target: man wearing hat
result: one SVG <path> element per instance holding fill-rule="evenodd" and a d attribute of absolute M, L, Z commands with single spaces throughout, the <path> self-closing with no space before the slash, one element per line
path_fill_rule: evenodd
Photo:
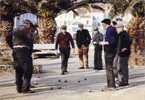
<path fill-rule="evenodd" d="M 32 57 L 31 58 L 33 46 L 33 36 L 34 28 L 32 22 L 28 20 L 26 20 L 22 23 L 24 24 L 18 27 L 18 28 L 14 30 L 13 39 L 13 55 L 15 68 L 16 78 L 16 88 L 18 93 L 31 93 L 34 91 L 30 90 L 32 74 L 33 72 Z"/>
<path fill-rule="evenodd" d="M 128 69 L 128 62 L 131 51 L 130 49 L 131 41 L 131 40 L 128 33 L 124 30 L 124 26 L 121 21 L 116 27 L 117 28 L 118 36 L 119 39 L 118 40 L 117 55 L 119 56 L 119 60 L 118 63 L 119 61 L 118 68 L 118 76 L 119 86 L 124 86 L 128 85 L 128 79 L 129 77 L 128 72 L 129 74 Z"/>
<path fill-rule="evenodd" d="M 78 27 L 79 25 L 80 30 L 77 31 L 76 36 L 76 42 L 78 49 L 79 56 L 80 64 L 81 65 L 79 69 L 89 68 L 88 62 L 88 58 L 89 46 L 91 42 L 91 37 L 88 30 L 86 28 L 85 30 L 83 24 L 79 24 Z"/>
<path fill-rule="evenodd" d="M 61 31 L 58 35 L 56 41 L 56 48 L 57 50 L 59 45 L 59 49 L 61 56 L 61 74 L 64 75 L 69 71 L 67 69 L 68 65 L 68 60 L 70 55 L 71 45 L 73 49 L 74 48 L 75 48 L 73 39 L 70 33 L 66 31 L 67 29 L 68 28 L 64 25 L 62 26 L 61 27 Z"/>
<path fill-rule="evenodd" d="M 116 54 L 117 44 L 117 40 L 118 42 L 117 37 L 117 33 L 116 28 L 111 25 L 111 20 L 109 19 L 104 19 L 102 22 L 104 29 L 105 27 L 106 32 L 105 41 L 107 42 L 105 46 L 105 61 L 106 67 L 107 83 L 107 87 L 109 88 L 113 88 L 117 87 L 115 85 L 115 76 L 113 70 L 114 70 L 113 65 L 114 58 Z"/>

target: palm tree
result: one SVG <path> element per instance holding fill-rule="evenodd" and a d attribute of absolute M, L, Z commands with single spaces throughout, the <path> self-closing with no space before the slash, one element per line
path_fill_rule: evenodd
<path fill-rule="evenodd" d="M 28 12 L 30 12 L 37 15 L 39 20 L 41 24 L 40 23 L 40 28 L 42 29 L 44 28 L 51 33 L 51 31 L 54 31 L 56 26 L 55 17 L 62 13 L 63 12 L 67 12 L 72 11 L 76 14 L 78 14 L 74 9 L 78 8 L 84 6 L 82 7 L 88 8 L 88 3 L 92 3 L 88 1 L 90 0 L 83 0 L 78 2 L 78 0 L 0 0 L 0 19 L 1 17 L 0 22 L 1 26 L 5 26 L 3 27 L 1 27 L 1 31 L 5 31 L 6 33 L 11 30 L 14 22 L 13 21 L 14 17 L 22 14 Z M 98 6 L 98 7 L 95 6 L 94 8 L 98 9 L 103 10 L 102 8 Z M 47 38 L 48 35 L 46 33 L 45 37 Z M 2 25 L 3 24 L 5 25 Z M 10 25 L 7 25 L 8 24 Z"/>
<path fill-rule="evenodd" d="M 89 9 L 91 7 L 96 8 L 94 9 L 105 10 L 99 6 L 89 6 L 88 3 L 91 3 L 87 0 L 86 1 L 84 0 L 83 2 L 83 0 L 80 2 L 77 1 L 79 0 L 50 0 L 46 2 L 41 2 L 41 6 L 40 4 L 38 11 L 38 17 L 39 15 L 38 19 L 40 20 L 37 20 L 41 23 L 42 23 L 44 24 L 39 24 L 40 29 L 45 29 L 44 32 L 42 32 L 43 30 L 40 31 L 40 33 L 42 36 L 42 38 L 40 38 L 44 41 L 47 40 L 49 40 L 45 42 L 49 43 L 47 42 L 49 42 L 50 39 L 48 39 L 49 37 L 49 33 L 55 33 L 56 27 L 56 25 L 55 18 L 62 13 L 72 11 L 74 12 L 74 14 L 78 15 L 78 12 L 74 9 L 80 8 L 78 7 L 83 7 L 87 9 Z M 46 34 L 44 33 L 45 31 L 46 33 Z M 54 42 L 52 41 L 50 41 L 50 42 Z"/>
<path fill-rule="evenodd" d="M 43 36 L 44 40 L 48 40 L 49 34 L 50 33 L 55 33 L 56 26 L 55 17 L 56 17 L 62 13 L 65 12 L 73 11 L 74 13 L 78 15 L 77 11 L 75 9 L 79 8 L 80 7 L 84 7 L 88 9 L 90 8 L 88 7 L 92 7 L 96 9 L 104 10 L 103 7 L 98 6 L 94 6 L 91 4 L 98 3 L 107 3 L 112 5 L 112 10 L 110 11 L 110 15 L 112 16 L 117 15 L 121 13 L 122 15 L 128 8 L 132 9 L 134 8 L 133 4 L 134 5 L 140 1 L 144 1 L 142 0 L 0 0 L 0 19 L 1 33 L 6 33 L 11 30 L 12 30 L 13 23 L 13 19 L 14 17 L 27 12 L 30 12 L 37 15 L 38 17 L 39 24 L 38 24 L 40 28 L 40 32 Z M 46 31 L 46 34 L 45 34 L 41 32 Z M 138 11 L 138 6 L 137 9 L 135 9 L 133 10 Z M 90 6 L 88 5 L 89 3 L 90 5 Z M 1 25 L 4 24 L 6 25 Z M 48 42 L 50 41 L 45 41 Z M 43 30 L 44 29 L 46 30 Z M 5 32 L 2 32 L 3 31 Z"/>
<path fill-rule="evenodd" d="M 135 0 L 133 1 L 135 2 L 132 2 L 131 6 L 131 10 L 134 17 L 133 20 L 132 19 L 129 25 L 129 32 L 131 36 L 132 36 L 134 40 L 133 49 L 132 58 L 131 56 L 132 60 L 131 59 L 132 63 L 132 64 L 137 65 L 145 65 L 144 60 L 145 62 L 144 52 L 145 54 L 144 50 L 145 52 L 145 33 L 144 35 L 145 31 L 145 1 L 143 0 L 139 0 L 138 2 Z M 141 52 L 140 53 L 140 54 L 137 53 Z"/>
<path fill-rule="evenodd" d="M 48 32 L 50 32 L 55 31 L 56 23 L 54 18 L 60 14 L 65 11 L 66 12 L 72 11 L 76 14 L 78 14 L 74 9 L 78 8 L 82 6 L 86 8 L 88 8 L 87 2 L 88 3 L 89 3 L 88 0 L 84 1 L 71 0 L 0 0 L 0 37 L 1 37 L 5 38 L 2 40 L 5 40 L 0 42 L 6 47 L 5 37 L 7 36 L 8 32 L 12 30 L 13 28 L 14 21 L 14 17 L 29 12 L 37 15 L 42 25 L 41 24 L 40 28 L 46 28 Z M 49 35 L 47 34 L 45 35 L 44 36 L 44 41 L 47 40 Z M 96 9 L 99 9 L 104 10 L 100 7 L 95 6 Z M 6 57 L 9 58 L 11 57 Z M 47 42 L 49 42 L 48 40 Z"/>
<path fill-rule="evenodd" d="M 37 9 L 35 9 L 35 3 L 29 2 L 31 1 L 27 2 L 26 0 L 0 0 L 0 34 L 1 34 L 6 37 L 9 31 L 11 31 L 13 29 L 14 21 L 14 17 L 24 13 L 29 12 L 36 13 L 37 11 Z M 6 44 L 4 43 L 3 43 L 4 45 Z M 5 42 L 4 40 L 3 42 Z"/>

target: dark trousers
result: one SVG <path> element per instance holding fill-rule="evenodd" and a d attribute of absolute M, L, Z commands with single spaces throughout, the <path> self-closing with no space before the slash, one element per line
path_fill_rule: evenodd
<path fill-rule="evenodd" d="M 26 48 L 14 48 L 13 51 L 13 55 L 15 68 L 16 76 L 16 85 L 18 90 L 22 90 L 23 89 L 25 91 L 29 90 L 30 86 L 31 79 L 33 71 L 32 59 L 31 54 L 32 56 L 32 51 L 30 49 Z"/>
<path fill-rule="evenodd" d="M 94 59 L 94 69 L 98 69 L 98 70 L 103 68 L 102 63 L 102 46 L 98 45 L 95 45 Z"/>
<path fill-rule="evenodd" d="M 115 88 L 116 87 L 115 84 L 115 76 L 114 72 L 113 63 L 115 55 L 115 53 L 110 54 L 112 53 L 106 53 L 105 55 L 106 69 L 107 83 L 107 87 L 110 88 Z"/>
<path fill-rule="evenodd" d="M 61 61 L 61 70 L 62 72 L 66 72 L 67 70 L 68 65 L 68 61 L 70 54 L 70 48 L 60 48 L 59 51 L 60 49 Z"/>
<path fill-rule="evenodd" d="M 119 66 L 118 71 L 118 79 L 121 85 L 122 84 L 128 84 L 128 79 L 129 77 L 128 72 L 129 74 L 128 69 L 128 63 L 129 57 L 119 57 L 119 63 L 118 68 Z"/>

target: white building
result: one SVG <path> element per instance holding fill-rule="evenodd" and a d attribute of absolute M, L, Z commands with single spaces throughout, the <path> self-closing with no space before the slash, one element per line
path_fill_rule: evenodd
<path fill-rule="evenodd" d="M 88 13 L 85 9 L 85 13 L 82 9 L 79 11 L 79 16 L 74 15 L 74 13 L 72 12 L 66 13 L 61 15 L 56 18 L 56 22 L 59 28 L 61 25 L 67 25 L 68 28 L 67 29 L 72 35 L 75 34 L 78 29 L 78 24 L 84 24 L 84 27 L 89 30 L 90 34 L 92 35 L 92 34 L 94 27 L 101 27 L 101 23 L 100 25 L 101 21 L 105 18 L 105 13 L 101 11 L 96 11 L 92 12 L 94 11 L 89 12 L 88 10 Z"/>

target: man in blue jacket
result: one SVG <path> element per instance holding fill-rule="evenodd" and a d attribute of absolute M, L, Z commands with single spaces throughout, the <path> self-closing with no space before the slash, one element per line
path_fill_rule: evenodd
<path fill-rule="evenodd" d="M 103 26 L 106 30 L 106 33 L 105 40 L 107 43 L 107 45 L 105 45 L 105 59 L 106 67 L 107 83 L 107 87 L 109 88 L 113 88 L 117 87 L 115 85 L 115 76 L 113 70 L 114 70 L 113 68 L 113 64 L 114 58 L 116 54 L 117 44 L 117 33 L 116 28 L 111 25 L 111 20 L 109 19 L 104 19 L 102 22 Z"/>

